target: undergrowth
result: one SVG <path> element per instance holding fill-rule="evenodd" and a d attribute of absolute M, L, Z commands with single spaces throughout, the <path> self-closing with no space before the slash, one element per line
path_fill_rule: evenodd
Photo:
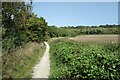
<path fill-rule="evenodd" d="M 68 41 L 62 40 L 53 40 L 55 41 L 51 41 L 50 44 L 51 49 L 50 50 L 50 57 L 51 63 L 50 78 L 53 79 L 59 79 L 59 80 L 63 79 L 64 80 L 69 79 L 76 80 L 74 79 L 85 80 L 119 80 L 120 78 L 120 63 L 118 51 L 120 47 L 120 45 L 117 44 L 119 43 L 102 43 L 84 42 L 77 42 L 66 40 Z"/>

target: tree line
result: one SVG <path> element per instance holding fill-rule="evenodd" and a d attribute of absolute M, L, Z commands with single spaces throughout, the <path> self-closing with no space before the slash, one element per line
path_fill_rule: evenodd
<path fill-rule="evenodd" d="M 54 26 L 49 26 L 46 21 L 43 17 L 37 17 L 37 15 L 33 13 L 32 12 L 32 1 L 28 2 L 30 3 L 20 2 L 3 2 L 2 5 L 2 41 L 3 45 L 2 46 L 4 51 L 8 53 L 12 49 L 22 45 L 25 43 L 32 42 L 40 42 L 50 39 L 48 38 L 59 37 L 73 37 L 79 35 L 99 34 L 119 34 L 119 25 L 111 25 L 105 24 L 107 25 L 93 26 L 67 26 L 59 27 L 52 25 Z"/>
<path fill-rule="evenodd" d="M 66 26 L 62 27 L 52 26 L 48 26 L 48 30 L 49 28 L 48 33 L 51 38 L 54 37 L 68 37 L 66 36 L 71 37 L 72 37 L 80 35 L 84 35 L 95 34 L 119 34 L 120 32 L 119 31 L 120 27 L 119 29 L 120 25 L 101 25 L 99 26 Z"/>

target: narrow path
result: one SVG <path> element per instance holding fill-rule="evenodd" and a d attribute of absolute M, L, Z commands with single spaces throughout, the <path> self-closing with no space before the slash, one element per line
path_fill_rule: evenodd
<path fill-rule="evenodd" d="M 47 42 L 44 42 L 46 46 L 46 50 L 43 56 L 40 61 L 34 68 L 33 77 L 31 78 L 48 78 L 49 74 L 50 66 L 49 54 L 49 50 L 50 48 Z"/>

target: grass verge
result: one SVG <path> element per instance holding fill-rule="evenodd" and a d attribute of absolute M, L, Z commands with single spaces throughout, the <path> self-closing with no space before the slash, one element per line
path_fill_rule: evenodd
<path fill-rule="evenodd" d="M 3 60 L 4 60 L 3 67 L 3 78 L 13 77 L 14 78 L 31 78 L 32 76 L 33 68 L 38 62 L 43 55 L 45 51 L 45 46 L 42 42 L 41 44 L 35 43 L 31 43 L 33 44 L 25 44 L 28 46 L 25 46 L 19 50 L 19 49 L 15 51 L 16 52 L 10 54 L 6 56 L 2 56 L 4 57 Z"/>

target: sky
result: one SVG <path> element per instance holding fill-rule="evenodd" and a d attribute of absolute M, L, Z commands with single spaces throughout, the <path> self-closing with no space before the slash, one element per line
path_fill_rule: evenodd
<path fill-rule="evenodd" d="M 66 26 L 74 26 L 81 25 L 90 26 L 95 25 L 93 26 L 97 25 L 114 24 L 118 24 L 118 3 L 116 2 L 34 2 L 33 5 L 33 12 L 39 16 L 37 17 L 44 17 L 48 23 L 48 25 L 55 25 L 59 27 Z"/>

